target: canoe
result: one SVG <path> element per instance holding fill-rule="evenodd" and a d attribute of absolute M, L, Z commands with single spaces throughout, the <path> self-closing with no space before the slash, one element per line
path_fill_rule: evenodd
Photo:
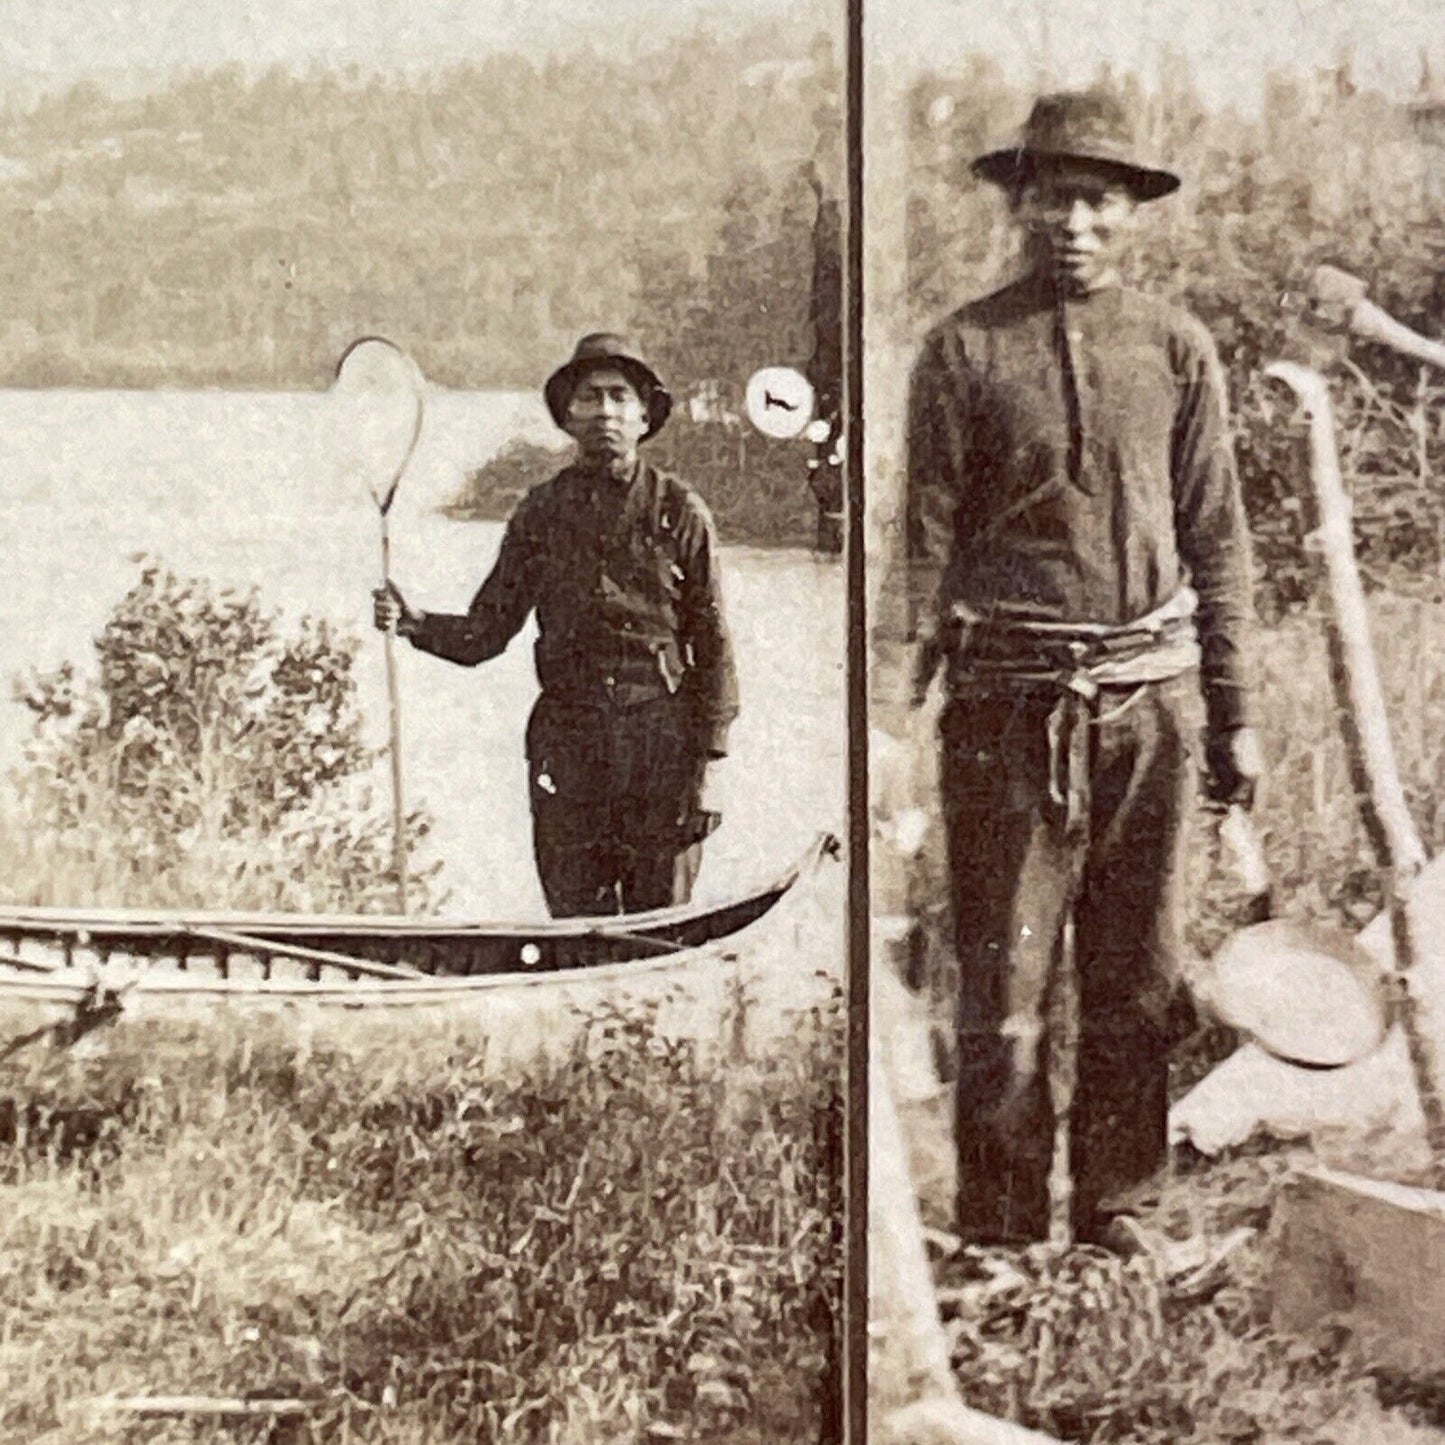
<path fill-rule="evenodd" d="M 372 915 L 290 915 L 232 912 L 0 908 L 0 1001 L 85 1010 L 101 1001 L 262 1000 L 356 1006 L 434 1004 L 544 983 L 595 982 L 653 975 L 724 957 L 751 938 L 758 925 L 842 852 L 837 838 L 823 833 L 777 878 L 721 905 L 687 905 L 622 916 L 549 920 L 523 925 Z"/>

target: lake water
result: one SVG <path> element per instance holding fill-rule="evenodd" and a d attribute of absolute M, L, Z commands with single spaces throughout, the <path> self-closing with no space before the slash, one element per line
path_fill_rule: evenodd
<path fill-rule="evenodd" d="M 379 570 L 378 512 L 357 472 L 358 457 L 387 450 L 386 427 L 368 432 L 326 395 L 201 392 L 0 392 L 0 429 L 7 446 L 0 504 L 11 541 L 7 584 L 0 592 L 0 682 L 27 668 L 90 658 L 90 641 L 149 555 L 179 573 L 260 590 L 265 603 L 285 614 L 326 616 L 366 636 L 358 680 L 376 742 L 387 736 L 382 641 L 369 627 L 370 594 Z M 724 582 L 737 650 L 744 711 L 733 733 L 731 757 L 714 769 L 709 798 L 725 818 L 709 846 L 696 896 L 719 899 L 783 869 L 821 828 L 841 832 L 846 814 L 843 569 L 805 552 L 724 548 Z M 399 647 L 407 802 L 434 815 L 428 855 L 443 860 L 449 912 L 518 919 L 544 913 L 532 866 L 522 746 L 524 721 L 536 695 L 529 624 L 500 660 L 471 671 Z M 466 475 L 515 435 L 546 442 L 557 438 L 538 397 L 505 393 L 439 393 L 429 398 L 424 434 L 392 511 L 393 575 L 412 602 L 432 610 L 463 610 L 496 555 L 500 525 L 449 521 L 435 511 Z M 28 715 L 0 692 L 0 765 L 17 758 Z"/>

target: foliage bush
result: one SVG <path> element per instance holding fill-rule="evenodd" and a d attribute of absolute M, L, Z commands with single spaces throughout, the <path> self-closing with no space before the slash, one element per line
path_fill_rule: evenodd
<path fill-rule="evenodd" d="M 459 492 L 441 507 L 443 514 L 460 519 L 497 521 L 505 520 L 526 493 L 558 472 L 568 461 L 569 449 L 550 447 L 515 437 L 506 443 L 496 455 L 467 475 Z"/>
<path fill-rule="evenodd" d="M 34 716 L 17 787 L 18 824 L 72 865 L 8 869 L 10 891 L 32 902 L 158 903 L 268 908 L 388 909 L 393 895 L 390 818 L 369 787 L 377 753 L 365 743 L 353 671 L 358 644 L 322 621 L 306 617 L 289 633 L 253 592 L 242 595 L 172 573 L 152 562 L 116 606 L 95 640 L 93 674 L 72 663 L 17 681 L 16 694 Z M 411 843 L 424 838 L 428 820 L 419 812 L 410 818 Z M 435 868 L 417 874 L 417 895 L 425 901 Z"/>
<path fill-rule="evenodd" d="M 696 421 L 677 415 L 656 440 L 647 443 L 646 457 L 696 487 L 714 515 L 722 540 L 764 546 L 807 545 L 816 532 L 816 508 L 807 485 L 804 443 L 776 441 L 763 437 L 742 422 Z M 525 492 L 551 477 L 566 463 L 568 453 L 517 438 L 467 477 L 460 492 L 441 509 L 449 516 L 483 520 L 505 520 Z"/>

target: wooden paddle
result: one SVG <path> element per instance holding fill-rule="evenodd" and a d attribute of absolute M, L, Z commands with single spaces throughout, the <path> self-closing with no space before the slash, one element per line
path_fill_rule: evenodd
<path fill-rule="evenodd" d="M 429 977 L 418 970 L 409 967 L 385 964 L 348 955 L 315 949 L 203 925 L 184 925 L 184 932 L 194 938 L 219 944 L 254 955 L 284 958 L 339 970 L 354 976 L 399 980 L 416 980 Z"/>

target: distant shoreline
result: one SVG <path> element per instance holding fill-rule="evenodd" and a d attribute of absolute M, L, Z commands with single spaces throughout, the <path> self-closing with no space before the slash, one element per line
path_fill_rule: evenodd
<path fill-rule="evenodd" d="M 665 448 L 651 458 L 660 468 L 674 472 L 695 487 L 714 516 L 722 544 L 753 546 L 765 551 L 810 550 L 816 537 L 816 511 L 801 458 L 781 449 L 767 449 L 760 438 L 755 453 L 741 469 L 732 461 L 734 443 L 728 438 L 725 452 L 705 445 L 714 429 L 694 424 L 680 428 L 674 448 Z M 514 435 L 490 460 L 468 472 L 459 491 L 433 508 L 436 513 L 451 520 L 504 522 L 526 494 L 565 466 L 570 453 Z"/>
<path fill-rule="evenodd" d="M 805 539 L 795 537 L 775 538 L 744 536 L 735 533 L 719 525 L 720 544 L 730 552 L 752 552 L 770 554 L 797 554 L 801 556 L 812 555 L 832 563 L 842 563 L 841 555 L 821 553 Z M 443 504 L 433 509 L 435 514 L 453 522 L 499 525 L 504 525 L 510 515 L 510 509 L 474 509 Z"/>

